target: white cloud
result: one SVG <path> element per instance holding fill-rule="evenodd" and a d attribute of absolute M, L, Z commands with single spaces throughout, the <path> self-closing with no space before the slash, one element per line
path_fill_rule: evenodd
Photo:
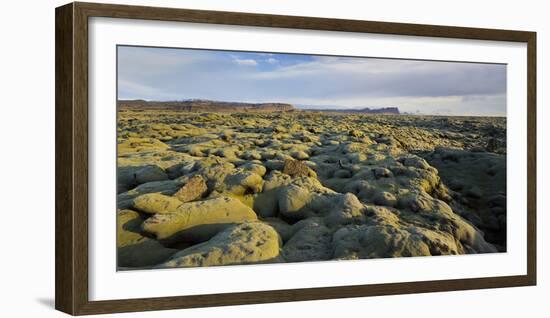
<path fill-rule="evenodd" d="M 147 85 L 142 84 L 128 80 L 119 78 L 118 83 L 118 88 L 119 94 L 121 99 L 160 99 L 158 98 L 167 99 L 177 99 L 179 96 L 175 94 L 168 93 L 160 89 Z"/>
<path fill-rule="evenodd" d="M 423 61 L 402 60 L 380 59 L 368 59 L 322 56 L 317 56 L 313 61 L 300 63 L 288 66 L 284 66 L 270 71 L 254 74 L 259 78 L 267 78 L 271 79 L 280 78 L 285 78 L 308 75 L 331 75 L 344 73 L 350 75 L 358 75 L 362 76 L 369 75 L 374 75 L 412 73 L 423 73 L 437 71 L 442 72 L 448 69 L 450 71 L 454 67 L 453 63 L 438 63 Z"/>
<path fill-rule="evenodd" d="M 235 58 L 233 61 L 237 64 L 243 66 L 257 66 L 258 64 L 256 60 L 252 59 L 239 59 Z"/>
<path fill-rule="evenodd" d="M 501 65 L 405 60 L 375 59 L 342 58 L 337 57 L 317 57 L 313 60 L 288 66 L 279 67 L 269 71 L 255 72 L 246 74 L 251 79 L 266 83 L 270 82 L 284 84 L 290 85 L 292 81 L 294 87 L 308 87 L 309 90 L 301 89 L 299 93 L 317 95 L 322 93 L 329 98 L 335 97 L 342 98 L 351 95 L 361 95 L 367 92 L 371 97 L 394 96 L 447 96 L 495 94 L 505 92 L 506 87 L 505 76 L 505 68 Z"/>
<path fill-rule="evenodd" d="M 118 62 L 119 72 L 130 75 L 135 75 L 136 72 L 143 72 L 165 74 L 178 67 L 185 67 L 191 65 L 208 61 L 209 57 L 197 51 L 189 50 L 185 52 L 187 54 L 179 54 L 181 51 L 174 49 L 164 49 L 140 47 L 119 46 L 118 51 Z"/>
<path fill-rule="evenodd" d="M 274 58 L 270 58 L 266 60 L 267 63 L 272 64 L 276 64 L 280 61 Z"/>
<path fill-rule="evenodd" d="M 131 81 L 123 79 L 119 79 L 118 83 L 119 87 L 120 90 L 127 91 L 131 91 L 135 93 L 136 95 L 141 96 L 153 96 L 158 94 L 160 92 L 156 88 Z"/>

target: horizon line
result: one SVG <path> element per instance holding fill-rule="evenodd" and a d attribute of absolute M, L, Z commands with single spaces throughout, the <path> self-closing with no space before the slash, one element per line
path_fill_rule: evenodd
<path fill-rule="evenodd" d="M 354 111 L 367 109 L 371 110 L 375 110 L 391 108 L 397 108 L 400 114 L 387 114 L 381 113 L 376 115 L 394 115 L 417 116 L 449 117 L 489 117 L 506 118 L 507 114 L 500 115 L 490 114 L 429 114 L 418 112 L 407 112 L 409 111 L 402 112 L 399 110 L 399 106 L 379 106 L 375 107 L 369 106 L 363 106 L 354 108 L 352 107 L 338 109 L 336 105 L 326 105 L 320 106 L 296 104 L 285 102 L 251 102 L 233 101 L 211 100 L 213 99 L 196 98 L 168 100 L 155 100 L 140 98 L 136 98 L 132 99 L 117 99 L 117 102 L 122 101 L 133 101 L 156 102 L 163 103 L 193 101 L 204 101 L 224 103 L 257 104 L 285 104 L 290 105 L 301 111 L 322 111 L 329 112 L 333 111 L 336 113 L 348 110 L 354 110 Z"/>

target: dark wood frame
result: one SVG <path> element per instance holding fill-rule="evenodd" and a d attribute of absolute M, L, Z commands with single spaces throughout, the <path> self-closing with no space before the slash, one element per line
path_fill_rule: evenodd
<path fill-rule="evenodd" d="M 536 285 L 536 32 L 409 24 L 288 16 L 163 8 L 74 2 L 56 9 L 56 52 L 55 63 L 56 69 L 55 102 L 56 120 L 56 203 L 55 234 L 56 238 L 55 303 L 56 309 L 75 315 L 232 305 L 399 294 Z M 527 224 L 527 275 L 382 284 L 234 293 L 99 301 L 88 301 L 88 17 L 104 17 L 172 21 L 301 29 L 354 32 L 520 42 L 527 43 L 527 105 L 528 109 L 527 160 L 528 183 Z"/>

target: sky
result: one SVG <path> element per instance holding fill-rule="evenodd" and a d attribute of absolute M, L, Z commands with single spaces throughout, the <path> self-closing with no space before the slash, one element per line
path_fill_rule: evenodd
<path fill-rule="evenodd" d="M 365 108 L 398 107 L 401 112 L 437 115 L 469 115 L 506 116 L 506 65 L 473 63 L 356 57 L 325 56 L 315 55 L 205 50 L 118 46 L 118 99 L 137 99 L 167 101 L 194 99 L 240 102 L 276 102 L 289 103 L 299 108 Z"/>

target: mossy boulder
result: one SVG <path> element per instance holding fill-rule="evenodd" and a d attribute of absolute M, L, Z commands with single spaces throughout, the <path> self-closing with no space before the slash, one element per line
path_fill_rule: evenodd
<path fill-rule="evenodd" d="M 397 204 L 397 200 L 395 196 L 395 195 L 390 192 L 384 191 L 380 191 L 379 193 L 378 191 L 374 197 L 374 203 L 378 205 L 393 207 Z"/>
<path fill-rule="evenodd" d="M 253 173 L 262 177 L 266 174 L 267 170 L 262 164 L 250 162 L 241 166 L 241 168 L 245 170 Z"/>
<path fill-rule="evenodd" d="M 123 154 L 137 152 L 142 152 L 161 151 L 165 150 L 169 148 L 169 146 L 155 138 L 147 138 L 131 137 L 125 140 L 124 140 L 118 144 L 118 150 L 119 154 Z"/>
<path fill-rule="evenodd" d="M 263 184 L 263 180 L 261 176 L 255 173 L 247 171 L 243 171 L 227 176 L 224 181 L 225 189 L 218 189 L 218 191 L 224 192 L 226 191 L 231 193 L 240 195 L 248 193 L 256 193 L 261 192 Z"/>
<path fill-rule="evenodd" d="M 117 193 L 125 192 L 141 184 L 157 181 L 163 181 L 168 179 L 168 175 L 166 173 L 163 169 L 156 165 L 147 165 L 143 166 L 130 166 L 118 167 L 117 172 Z"/>
<path fill-rule="evenodd" d="M 279 257 L 281 244 L 280 238 L 277 232 L 270 226 L 266 224 L 258 222 L 247 222 L 240 224 L 231 226 L 227 228 L 213 237 L 208 241 L 185 249 L 175 254 L 167 261 L 158 267 L 162 268 L 183 267 L 212 266 L 263 263 L 272 262 L 276 262 L 280 261 Z"/>
<path fill-rule="evenodd" d="M 147 232 L 154 235 L 160 240 L 166 240 L 167 242 L 184 241 L 198 242 L 209 239 L 223 229 L 230 225 L 247 221 L 252 221 L 257 219 L 255 212 L 249 207 L 245 205 L 238 199 L 225 197 L 220 197 L 201 201 L 183 203 L 176 209 L 170 213 L 159 213 L 144 221 L 143 225 L 143 229 Z"/>
<path fill-rule="evenodd" d="M 278 203 L 279 189 L 275 188 L 276 189 L 264 190 L 263 192 L 256 194 L 253 204 L 253 208 L 260 217 L 274 217 L 278 215 L 279 209 Z"/>
<path fill-rule="evenodd" d="M 137 197 L 144 194 L 151 193 L 158 193 L 166 195 L 171 195 L 177 191 L 181 186 L 182 182 L 175 180 L 168 180 L 164 181 L 158 181 L 145 183 L 138 186 L 126 192 L 121 193 L 117 195 L 117 208 L 122 209 L 133 208 L 133 200 Z"/>
<path fill-rule="evenodd" d="M 166 260 L 172 255 L 178 251 L 165 247 L 156 240 L 146 237 L 141 234 L 140 226 L 143 221 L 137 212 L 130 210 L 119 210 L 117 213 L 117 267 L 145 267 L 160 264 Z"/>
<path fill-rule="evenodd" d="M 154 214 L 157 213 L 171 213 L 175 211 L 184 203 L 175 197 L 165 195 L 158 193 L 149 193 L 136 197 L 133 201 L 133 207 L 137 210 L 142 212 Z"/>
<path fill-rule="evenodd" d="M 355 223 L 361 223 L 365 221 L 365 216 L 363 212 L 365 207 L 354 194 L 350 193 L 340 194 L 326 196 L 323 202 L 327 202 L 321 208 L 322 213 L 326 224 L 332 227 L 338 227 L 346 224 Z"/>
<path fill-rule="evenodd" d="M 401 229 L 402 228 L 386 225 L 374 225 L 372 226 L 364 225 L 362 226 L 351 226 L 340 229 L 334 235 L 334 257 L 341 259 L 383 258 L 390 257 L 423 256 L 431 256 L 429 247 L 423 240 L 421 235 Z"/>
<path fill-rule="evenodd" d="M 294 151 L 296 152 L 292 152 L 291 155 L 292 157 L 298 160 L 305 160 L 309 159 L 309 155 L 304 151 Z"/>
<path fill-rule="evenodd" d="M 300 219 L 305 217 L 309 215 L 312 211 L 307 207 L 314 200 L 315 196 L 311 192 L 304 188 L 294 185 L 290 185 L 283 188 L 279 191 L 278 198 L 278 205 L 280 213 L 285 217 L 293 219 Z"/>
<path fill-rule="evenodd" d="M 331 244 L 332 238 L 332 231 L 324 225 L 320 220 L 312 218 L 298 222 L 293 226 L 296 230 L 295 234 L 287 241 L 283 247 L 283 258 L 288 262 L 318 261 L 323 260 L 327 260 L 332 258 L 332 248 Z"/>

